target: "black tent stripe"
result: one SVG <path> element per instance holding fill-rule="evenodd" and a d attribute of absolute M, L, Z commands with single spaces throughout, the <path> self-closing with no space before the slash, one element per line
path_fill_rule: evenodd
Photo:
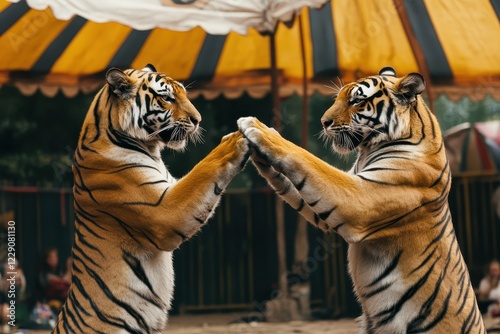
<path fill-rule="evenodd" d="M 500 0 L 490 0 L 491 2 L 491 4 L 499 20 L 500 20 Z"/>
<path fill-rule="evenodd" d="M 30 8 L 25 1 L 20 1 L 20 2 L 12 4 L 4 10 L 0 12 L 0 37 L 15 23 L 24 15 L 30 10 Z"/>
<path fill-rule="evenodd" d="M 311 9 L 310 12 L 310 24 L 313 48 L 314 77 L 333 77 L 338 75 L 338 63 L 336 37 L 335 37 L 331 5 L 331 2 L 327 2 L 321 10 Z"/>
<path fill-rule="evenodd" d="M 132 63 L 141 49 L 151 32 L 151 30 L 141 31 L 136 30 L 132 30 L 130 34 L 122 44 L 109 63 L 107 68 L 111 67 L 130 68 Z"/>
<path fill-rule="evenodd" d="M 195 64 L 190 77 L 190 80 L 211 80 L 213 77 L 224 45 L 226 40 L 226 35 L 215 35 L 207 34 L 204 42 L 202 46 Z"/>
<path fill-rule="evenodd" d="M 61 55 L 76 35 L 85 24 L 88 21 L 82 17 L 76 16 L 71 21 L 56 38 L 46 49 L 44 52 L 33 66 L 31 71 L 37 72 L 41 72 L 45 73 L 50 72 L 53 65 Z"/>
<path fill-rule="evenodd" d="M 414 34 L 422 49 L 431 77 L 435 79 L 452 79 L 453 75 L 446 56 L 433 25 L 426 7 L 423 0 L 404 0 L 407 13 Z"/>

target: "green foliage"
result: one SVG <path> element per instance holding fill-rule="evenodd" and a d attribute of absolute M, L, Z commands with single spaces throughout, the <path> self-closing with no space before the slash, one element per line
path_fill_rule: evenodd
<path fill-rule="evenodd" d="M 443 95 L 441 95 L 435 100 L 434 105 L 436 110 L 436 114 L 443 132 L 452 127 L 465 122 L 481 122 L 500 119 L 500 101 L 496 101 L 490 97 L 487 97 L 483 100 L 479 102 L 474 102 L 465 97 L 456 102 L 450 100 Z"/>
<path fill-rule="evenodd" d="M 0 123 L 0 181 L 16 184 L 69 186 L 72 182 L 71 176 L 71 164 L 78 137 L 85 113 L 93 97 L 81 94 L 71 100 L 60 94 L 50 99 L 39 93 L 29 96 L 23 96 L 16 88 L 4 86 L 0 91 L 1 116 Z"/>

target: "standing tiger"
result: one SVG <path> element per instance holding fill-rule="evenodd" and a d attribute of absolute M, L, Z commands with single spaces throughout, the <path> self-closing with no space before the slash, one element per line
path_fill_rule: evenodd
<path fill-rule="evenodd" d="M 313 224 L 327 231 L 336 231 L 349 243 L 348 266 L 363 313 L 359 320 L 360 333 L 485 333 L 483 321 L 478 308 L 468 271 L 457 242 L 448 205 L 451 176 L 438 123 L 420 96 L 425 86 L 423 76 L 413 73 L 398 79 L 393 68 L 385 67 L 377 75 L 364 78 L 341 88 L 335 102 L 325 113 L 321 119 L 324 137 L 332 143 L 333 150 L 345 154 L 357 148 L 357 160 L 349 172 L 340 171 L 280 136 L 277 132 L 251 117 L 238 119 L 239 128 L 250 143 L 253 163 L 281 197 Z"/>
<path fill-rule="evenodd" d="M 188 142 L 199 138 L 201 116 L 188 99 L 184 86 L 149 65 L 141 70 L 128 70 L 110 69 L 106 75 L 107 84 L 97 93 L 84 121 L 74 159 L 75 237 L 72 252 L 72 283 L 66 302 L 59 314 L 54 333 L 160 333 L 165 329 L 174 286 L 174 275 L 172 263 L 172 251 L 198 231 L 212 215 L 226 186 L 243 167 L 248 157 L 247 142 L 239 131 L 225 136 L 217 147 L 185 176 L 177 181 L 170 175 L 161 159 L 160 152 L 165 147 L 181 151 Z"/>

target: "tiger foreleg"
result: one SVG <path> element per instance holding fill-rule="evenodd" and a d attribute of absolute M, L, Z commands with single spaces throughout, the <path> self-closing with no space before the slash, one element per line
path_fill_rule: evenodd
<path fill-rule="evenodd" d="M 269 128 L 254 117 L 245 117 L 238 120 L 239 129 L 248 140 L 249 144 L 256 153 L 252 156 L 253 161 L 266 161 L 275 171 L 285 176 L 281 177 L 270 168 L 268 172 L 260 168 L 261 173 L 273 187 L 284 191 L 288 181 L 292 185 L 284 198 L 295 208 L 299 208 L 302 201 L 312 210 L 305 219 L 328 230 L 333 230 L 339 233 L 349 242 L 359 241 L 369 221 L 362 216 L 353 204 L 359 201 L 359 197 L 373 190 L 371 185 L 354 176 L 333 167 L 302 148 L 285 139 L 273 129 Z M 374 201 L 382 202 L 387 200 L 383 197 L 392 195 L 388 193 L 377 197 Z M 385 219 L 390 213 L 379 210 L 380 219 Z M 378 203 L 365 203 L 369 207 L 378 205 Z"/>
<path fill-rule="evenodd" d="M 120 212 L 134 230 L 143 230 L 147 235 L 156 248 L 167 251 L 172 251 L 198 231 L 212 215 L 225 189 L 234 176 L 241 171 L 248 159 L 249 154 L 247 141 L 239 131 L 223 137 L 219 145 L 215 148 L 187 174 L 176 182 L 169 184 L 161 184 L 155 188 L 155 192 L 148 192 L 134 193 L 136 200 L 132 205 L 128 205 Z M 145 225 L 127 218 L 128 217 L 148 217 L 149 224 Z"/>
<path fill-rule="evenodd" d="M 269 185 L 274 189 L 277 194 L 308 221 L 311 223 L 316 225 L 325 230 L 329 230 L 329 225 L 324 222 L 312 208 L 311 206 L 306 203 L 292 182 L 282 173 L 276 170 L 259 151 L 257 147 L 252 147 L 251 160 L 261 176 L 262 176 L 267 180 Z"/>

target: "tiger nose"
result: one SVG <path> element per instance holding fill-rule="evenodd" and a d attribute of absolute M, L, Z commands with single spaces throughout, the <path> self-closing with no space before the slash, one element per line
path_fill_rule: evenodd
<path fill-rule="evenodd" d="M 189 118 L 191 122 L 194 126 L 198 125 L 201 121 L 201 117 L 194 116 L 190 116 Z"/>
<path fill-rule="evenodd" d="M 322 118 L 321 121 L 322 124 L 325 129 L 332 125 L 334 122 L 333 120 L 325 118 Z"/>

